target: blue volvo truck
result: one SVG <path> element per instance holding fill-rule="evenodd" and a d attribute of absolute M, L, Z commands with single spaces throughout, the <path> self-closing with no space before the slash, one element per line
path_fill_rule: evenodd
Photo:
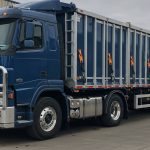
<path fill-rule="evenodd" d="M 121 22 L 76 8 L 74 4 L 69 4 L 63 3 L 58 0 L 46 0 L 48 1 L 34 2 L 13 7 L 5 8 L 0 9 L 0 93 L 0 128 L 21 128 L 25 127 L 30 135 L 41 140 L 50 138 L 56 135 L 63 124 L 78 119 L 95 118 L 100 119 L 104 126 L 115 126 L 119 125 L 123 118 L 128 118 L 128 110 L 150 108 L 150 31 L 145 30 L 127 23 Z"/>

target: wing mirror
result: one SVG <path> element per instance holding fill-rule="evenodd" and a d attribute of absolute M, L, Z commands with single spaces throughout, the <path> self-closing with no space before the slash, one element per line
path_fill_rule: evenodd
<path fill-rule="evenodd" d="M 34 35 L 34 27 L 35 25 L 31 22 L 26 22 L 26 26 L 25 24 L 26 28 L 25 39 L 33 39 Z"/>
<path fill-rule="evenodd" d="M 35 44 L 34 46 L 34 41 L 32 40 L 25 40 L 24 43 L 24 47 L 27 48 L 34 48 Z"/>
<path fill-rule="evenodd" d="M 26 22 L 26 30 L 25 34 L 24 47 L 27 48 L 34 48 L 35 44 L 34 46 L 34 39 L 33 41 L 34 35 L 34 28 L 35 24 L 34 26 L 33 22 Z"/>

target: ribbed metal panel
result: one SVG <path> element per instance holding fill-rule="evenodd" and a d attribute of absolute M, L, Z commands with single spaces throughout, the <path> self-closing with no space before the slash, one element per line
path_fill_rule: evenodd
<path fill-rule="evenodd" d="M 121 23 L 120 22 L 105 18 L 101 16 L 96 16 L 85 11 L 76 10 L 78 11 L 73 14 L 77 17 L 72 18 L 74 23 L 73 31 L 75 36 L 72 39 L 76 45 L 73 49 L 73 53 L 74 59 L 72 65 L 73 65 L 72 69 L 71 79 L 73 79 L 75 87 L 86 88 L 103 88 L 128 87 L 132 86 L 136 87 L 148 86 L 150 67 L 148 68 L 147 64 L 150 58 L 149 54 L 148 56 L 148 51 L 150 46 L 148 40 L 150 36 L 149 32 L 146 33 L 145 30 L 137 30 L 137 28 L 133 26 Z M 80 64 L 78 51 L 80 50 L 82 53 L 83 60 Z M 78 74 L 76 73 L 78 69 Z"/>

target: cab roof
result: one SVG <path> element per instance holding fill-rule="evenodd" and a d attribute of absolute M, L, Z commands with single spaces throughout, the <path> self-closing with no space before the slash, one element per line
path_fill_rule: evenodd
<path fill-rule="evenodd" d="M 43 0 L 45 1 L 32 2 L 24 4 L 17 5 L 17 7 L 28 9 L 37 11 L 50 12 L 61 12 L 74 11 L 76 10 L 76 6 L 72 3 L 69 4 L 60 2 L 60 0 Z"/>
<path fill-rule="evenodd" d="M 34 19 L 35 17 L 35 21 L 37 19 L 45 21 L 50 22 L 56 23 L 56 16 L 54 14 L 50 13 L 46 14 L 48 13 L 39 12 L 32 10 L 25 9 L 21 8 L 1 8 L 0 11 L 0 16 L 1 20 L 3 18 L 12 18 L 16 19 L 14 18 L 19 19 L 20 17 L 20 19 L 25 17 Z"/>

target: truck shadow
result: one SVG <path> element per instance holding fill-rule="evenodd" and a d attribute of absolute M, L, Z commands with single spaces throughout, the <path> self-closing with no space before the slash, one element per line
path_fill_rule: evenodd
<path fill-rule="evenodd" d="M 0 130 L 0 147 L 3 146 L 5 147 L 6 146 L 9 144 L 9 146 L 12 145 L 18 148 L 16 145 L 22 144 L 26 147 L 29 147 L 32 142 L 32 145 L 37 142 L 40 142 L 33 139 L 28 136 L 24 129 L 8 129 L 6 130 Z M 64 129 L 60 132 L 58 136 L 53 139 L 54 140 L 58 138 L 63 138 L 67 135 L 76 136 L 74 135 L 80 132 L 86 132 L 96 130 L 100 130 L 107 129 L 101 125 L 101 122 L 95 119 L 87 119 L 85 120 L 73 121 Z M 132 124 L 141 120 L 144 121 L 144 120 L 148 120 L 150 116 L 150 109 L 144 109 L 146 110 L 130 111 L 129 114 L 129 119 L 122 122 L 121 126 L 123 126 L 127 125 Z M 45 141 L 40 141 L 43 142 Z"/>
<path fill-rule="evenodd" d="M 113 128 L 113 127 L 108 127 L 104 127 L 101 122 L 99 118 L 99 120 L 97 119 L 88 119 L 84 120 L 74 121 L 70 123 L 68 129 L 62 131 L 59 136 L 64 136 L 68 134 L 71 134 L 73 136 L 78 133 L 81 132 L 86 132 L 94 130 L 102 130 L 106 129 Z M 129 113 L 128 120 L 124 119 L 121 124 L 118 128 L 122 128 L 127 125 L 137 124 L 135 123 L 138 122 L 142 122 L 148 120 L 149 120 L 150 114 L 150 109 L 145 109 L 141 110 L 137 110 L 131 111 Z M 116 128 L 118 127 L 114 127 L 114 128 Z"/>

